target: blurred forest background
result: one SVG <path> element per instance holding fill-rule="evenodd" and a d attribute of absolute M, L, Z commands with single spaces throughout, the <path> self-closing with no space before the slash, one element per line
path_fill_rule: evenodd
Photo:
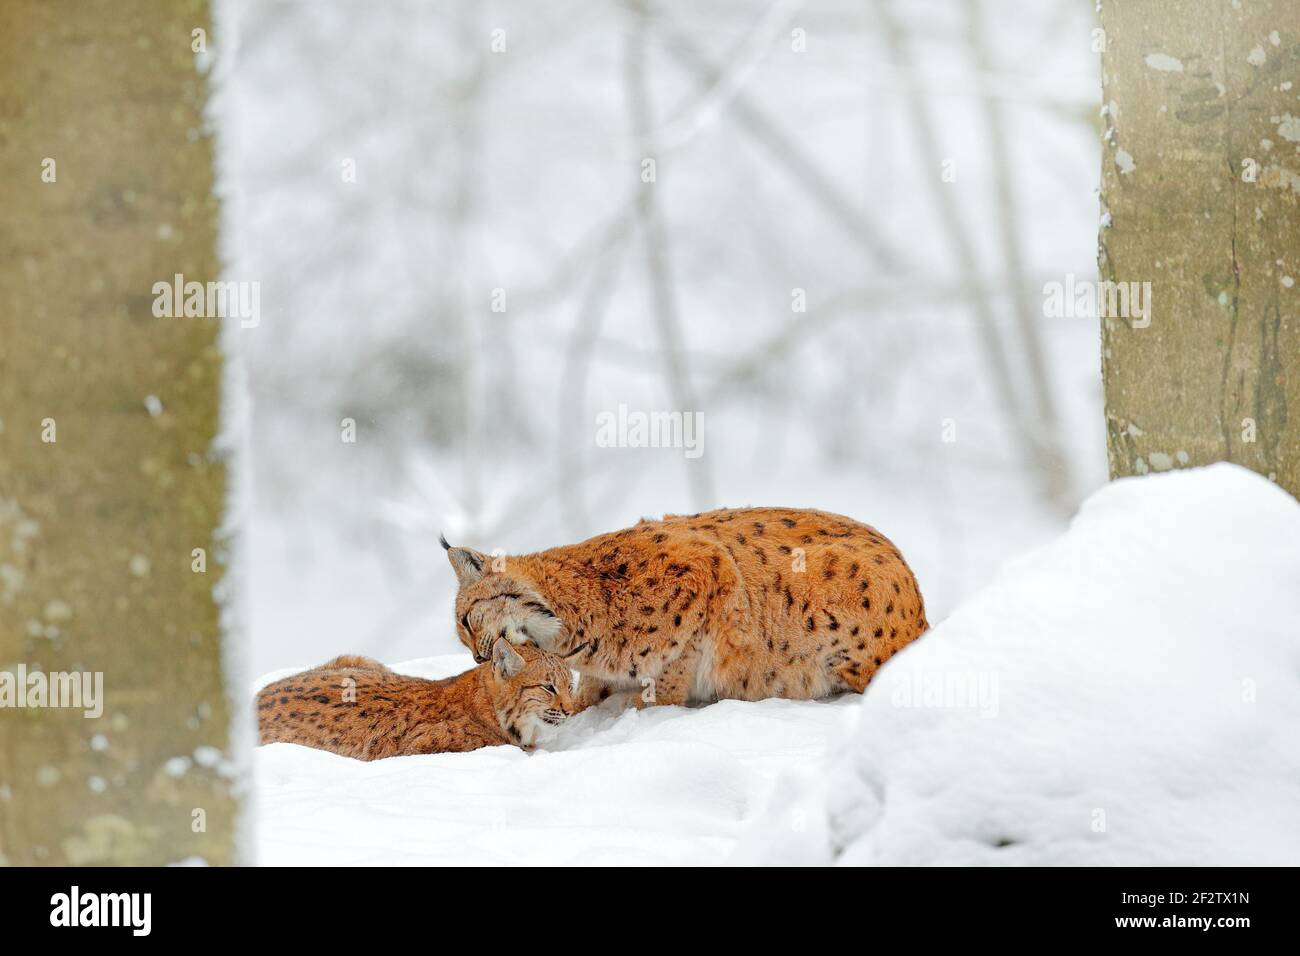
<path fill-rule="evenodd" d="M 436 538 L 514 553 L 567 543 L 653 515 L 744 505 L 812 506 L 856 516 L 893 538 L 917 571 L 934 623 L 1003 561 L 1062 528 L 1077 501 L 1106 479 L 1097 320 L 1043 318 L 1043 283 L 1096 277 L 1099 161 L 1097 21 L 1091 0 L 867 0 L 639 2 L 214 1 L 218 47 L 212 83 L 227 278 L 261 281 L 261 325 L 238 332 L 252 392 L 253 513 L 246 523 L 254 671 L 316 663 L 346 650 L 395 661 L 453 650 L 453 577 Z M 596 417 L 625 405 L 632 411 L 702 412 L 705 454 L 689 460 L 680 448 L 600 448 Z M 643 182 L 644 159 L 655 159 L 654 182 Z"/>

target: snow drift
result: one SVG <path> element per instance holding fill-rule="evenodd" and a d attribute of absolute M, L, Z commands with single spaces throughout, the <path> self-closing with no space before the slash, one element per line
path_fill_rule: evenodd
<path fill-rule="evenodd" d="M 698 863 L 1011 864 L 1298 863 L 1300 852 L 1300 505 L 1267 481 L 1233 465 L 1115 482 L 1092 497 L 1059 541 L 1005 568 L 995 582 L 883 668 L 865 696 L 818 702 L 768 701 L 615 713 L 599 708 L 572 719 L 548 750 L 527 754 L 509 747 L 363 763 L 282 743 L 257 750 L 257 809 L 261 863 Z M 438 677 L 470 667 L 469 655 L 450 655 L 397 666 L 402 672 Z"/>
<path fill-rule="evenodd" d="M 702 864 L 723 862 L 770 792 L 772 781 L 783 769 L 824 763 L 826 742 L 859 700 L 844 699 L 824 702 L 763 701 L 756 704 L 726 701 L 704 708 L 663 707 L 615 714 L 598 708 L 573 717 L 547 751 L 526 752 L 505 745 L 467 753 L 401 757 L 366 763 L 282 742 L 258 748 L 257 808 L 260 863 L 275 865 L 421 864 Z M 438 657 L 396 666 L 401 672 L 430 677 L 447 676 L 473 665 L 467 654 Z"/>
<path fill-rule="evenodd" d="M 1268 481 L 1234 465 L 1223 465 L 1118 482 L 1094 494 L 1059 541 L 1005 567 L 998 580 L 890 663 L 867 690 L 852 732 L 836 745 L 824 773 L 782 781 L 782 793 L 748 837 L 739 859 L 857 864 L 1300 864 L 1300 504 Z"/>

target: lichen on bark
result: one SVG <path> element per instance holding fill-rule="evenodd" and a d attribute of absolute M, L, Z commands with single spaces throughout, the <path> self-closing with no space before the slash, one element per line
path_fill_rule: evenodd
<path fill-rule="evenodd" d="M 178 273 L 204 281 L 217 278 L 211 144 L 202 115 L 207 93 L 191 44 L 195 28 L 211 43 L 206 0 L 51 3 L 34 0 L 7 0 L 0 8 L 0 351 L 0 564 L 0 652 L 0 667 L 103 673 L 104 709 L 98 720 L 69 709 L 0 709 L 0 858 L 12 864 L 161 864 L 194 857 L 216 864 L 232 862 L 235 802 L 228 770 L 228 710 L 222 674 L 222 637 L 213 590 L 222 573 L 216 536 L 225 502 L 226 468 L 211 449 L 217 426 L 222 364 L 215 320 L 154 318 L 151 286 Z M 206 574 L 191 571 L 191 551 L 201 547 L 209 554 Z"/>
<path fill-rule="evenodd" d="M 1300 172 L 1300 145 L 1287 137 L 1286 116 L 1300 112 L 1300 5 L 1288 0 L 1151 0 L 1141 3 L 1102 0 L 1103 94 L 1106 128 L 1102 165 L 1102 203 L 1107 212 L 1099 238 L 1099 266 L 1102 280 L 1152 282 L 1152 316 L 1146 329 L 1114 316 L 1102 318 L 1102 363 L 1111 477 L 1228 460 L 1250 467 L 1300 496 Z"/>

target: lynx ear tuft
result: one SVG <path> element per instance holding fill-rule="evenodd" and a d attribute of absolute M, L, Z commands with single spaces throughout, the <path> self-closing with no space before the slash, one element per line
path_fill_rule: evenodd
<path fill-rule="evenodd" d="M 440 533 L 439 538 L 439 542 L 445 551 L 450 551 L 452 546 L 450 545 L 445 536 L 445 534 Z"/>
<path fill-rule="evenodd" d="M 492 656 L 492 663 L 496 674 L 499 679 L 506 680 L 515 676 L 522 670 L 525 665 L 524 659 L 506 639 L 499 638 L 493 643 Z"/>
<path fill-rule="evenodd" d="M 484 556 L 471 549 L 465 548 L 448 546 L 445 539 L 440 539 L 446 548 L 449 559 L 461 586 L 469 585 L 481 579 L 483 575 Z"/>

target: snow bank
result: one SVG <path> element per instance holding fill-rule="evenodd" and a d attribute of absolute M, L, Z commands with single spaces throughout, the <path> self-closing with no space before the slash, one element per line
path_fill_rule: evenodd
<path fill-rule="evenodd" d="M 698 864 L 723 862 L 767 801 L 773 779 L 796 766 L 824 766 L 827 744 L 859 701 L 856 697 L 824 702 L 763 701 L 756 704 L 728 701 L 700 709 L 668 707 L 613 713 L 612 703 L 573 718 L 546 750 L 529 754 L 512 747 L 492 747 L 470 753 L 402 757 L 366 763 L 291 744 L 275 744 L 257 749 L 258 862 L 271 865 L 428 864 Z M 444 677 L 473 666 L 470 655 L 445 655 L 395 666 L 398 671 L 425 677 Z M 282 671 L 261 680 L 260 685 L 294 671 Z"/>
<path fill-rule="evenodd" d="M 1116 482 L 1090 497 L 1066 534 L 1051 545 L 1006 567 L 997 580 L 888 665 L 867 690 L 853 730 L 835 745 L 824 772 L 787 776 L 737 852 L 737 861 L 864 864 L 1300 864 L 1300 505 L 1283 491 L 1244 469 L 1225 465 Z"/>

